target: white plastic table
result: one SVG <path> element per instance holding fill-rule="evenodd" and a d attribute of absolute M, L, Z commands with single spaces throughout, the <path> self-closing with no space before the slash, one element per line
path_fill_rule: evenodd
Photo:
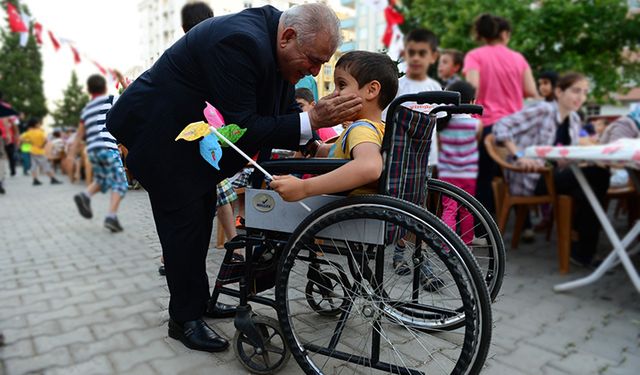
<path fill-rule="evenodd" d="M 554 286 L 556 292 L 565 291 L 593 283 L 603 276 L 610 269 L 621 263 L 629 276 L 637 291 L 640 292 L 640 277 L 638 273 L 630 259 L 630 255 L 637 253 L 639 249 L 631 249 L 631 245 L 640 232 L 640 219 L 636 222 L 629 232 L 621 239 L 615 231 L 606 213 L 600 204 L 578 164 L 580 162 L 594 162 L 600 164 L 622 166 L 634 169 L 640 169 L 640 139 L 622 139 L 611 144 L 595 146 L 560 146 L 556 147 L 548 146 L 534 146 L 526 148 L 524 157 L 533 158 L 543 158 L 549 160 L 562 160 L 571 161 L 570 166 L 601 224 L 605 233 L 613 245 L 613 249 L 603 262 L 588 276 Z M 637 191 L 640 191 L 640 184 L 635 173 L 628 173 L 634 183 Z"/>

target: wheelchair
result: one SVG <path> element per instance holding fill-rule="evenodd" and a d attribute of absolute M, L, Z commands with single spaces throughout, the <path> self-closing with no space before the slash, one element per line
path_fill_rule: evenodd
<path fill-rule="evenodd" d="M 389 108 L 382 147 L 384 166 L 377 195 L 353 196 L 319 196 L 305 199 L 304 203 L 312 209 L 311 214 L 297 202 L 283 202 L 277 193 L 254 186 L 245 191 L 245 234 L 224 245 L 226 250 L 209 303 L 213 307 L 222 293 L 239 299 L 234 320 L 236 332 L 231 345 L 241 364 L 253 374 L 272 374 L 285 366 L 291 354 L 305 374 L 363 373 L 426 374 L 478 374 L 482 368 L 490 345 L 492 325 L 490 288 L 497 285 L 496 261 L 487 262 L 483 271 L 462 239 L 436 216 L 437 208 L 428 208 L 428 194 L 447 194 L 467 203 L 472 201 L 451 186 L 428 178 L 427 166 L 431 136 L 437 122 L 437 113 L 478 113 L 482 107 L 459 104 L 459 94 L 452 92 L 427 92 L 396 98 Z M 265 162 L 261 165 L 272 174 L 297 173 L 321 174 L 337 168 L 347 161 L 327 159 L 288 159 Z M 391 266 L 391 255 L 401 242 L 404 246 L 403 254 L 411 261 L 411 273 L 399 276 Z M 439 104 L 428 114 L 413 111 L 399 104 L 407 101 Z M 277 319 L 254 312 L 250 301 L 276 309 Z M 233 249 L 245 248 L 245 261 L 237 263 L 231 261 Z M 473 203 L 463 207 L 475 208 L 479 218 L 485 218 L 482 206 Z M 502 239 L 499 234 L 490 248 Z M 500 256 L 490 249 L 492 259 Z M 237 283 L 238 289 L 227 287 Z"/>

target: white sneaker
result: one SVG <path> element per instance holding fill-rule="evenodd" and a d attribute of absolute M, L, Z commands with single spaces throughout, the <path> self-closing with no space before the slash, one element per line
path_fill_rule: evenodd
<path fill-rule="evenodd" d="M 478 238 L 474 236 L 474 237 L 471 242 L 471 245 L 480 247 L 483 246 L 487 246 L 488 244 L 488 242 L 486 238 Z"/>

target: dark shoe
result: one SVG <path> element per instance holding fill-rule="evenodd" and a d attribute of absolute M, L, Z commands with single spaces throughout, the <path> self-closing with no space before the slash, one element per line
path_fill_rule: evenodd
<path fill-rule="evenodd" d="M 445 286 L 445 283 L 439 278 L 435 276 L 430 276 L 432 277 L 428 277 L 423 280 L 423 289 L 426 291 L 431 292 L 435 292 Z"/>
<path fill-rule="evenodd" d="M 88 219 L 92 218 L 92 212 L 90 204 L 90 198 L 87 197 L 83 194 L 79 193 L 74 196 L 74 200 L 81 216 Z"/>
<path fill-rule="evenodd" d="M 42 184 L 39 180 L 35 179 L 33 181 L 33 185 L 36 186 L 42 185 Z"/>
<path fill-rule="evenodd" d="M 525 229 L 522 233 L 520 238 L 523 243 L 525 243 L 529 244 L 535 242 L 535 232 L 531 229 Z"/>
<path fill-rule="evenodd" d="M 51 178 L 51 185 L 62 184 L 62 182 L 54 178 Z"/>
<path fill-rule="evenodd" d="M 166 266 L 162 265 L 160 267 L 159 265 L 158 272 L 160 276 L 166 276 L 166 272 L 165 267 Z"/>
<path fill-rule="evenodd" d="M 226 350 L 228 348 L 229 344 L 227 340 L 221 337 L 201 319 L 186 322 L 181 325 L 170 319 L 168 333 L 169 337 L 173 338 L 182 342 L 188 348 L 195 350 L 210 352 L 218 352 Z"/>
<path fill-rule="evenodd" d="M 117 217 L 107 217 L 103 225 L 113 233 L 124 231 L 118 220 Z"/>
<path fill-rule="evenodd" d="M 0 182 L 0 194 L 5 194 L 6 192 L 4 188 Z"/>
<path fill-rule="evenodd" d="M 405 276 L 411 273 L 411 267 L 404 260 L 396 261 L 394 259 L 393 263 L 393 267 L 397 275 Z"/>
<path fill-rule="evenodd" d="M 572 242 L 572 246 L 570 254 L 570 263 L 577 266 L 588 268 L 592 268 L 592 257 L 588 257 L 580 254 L 577 250 L 577 244 L 573 243 Z"/>
<path fill-rule="evenodd" d="M 236 306 L 225 304 L 217 301 L 214 307 L 210 307 L 205 311 L 204 316 L 216 319 L 233 317 L 236 313 Z"/>

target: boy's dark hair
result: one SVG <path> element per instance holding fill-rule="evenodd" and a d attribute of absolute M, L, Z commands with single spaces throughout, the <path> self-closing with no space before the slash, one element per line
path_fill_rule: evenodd
<path fill-rule="evenodd" d="M 106 80 L 103 76 L 98 74 L 95 74 L 90 76 L 87 80 L 87 88 L 90 94 L 94 95 L 106 93 L 107 89 L 106 84 Z"/>
<path fill-rule="evenodd" d="M 453 61 L 454 65 L 458 65 L 458 66 L 462 67 L 464 60 L 464 55 L 461 51 L 454 49 L 444 49 L 441 53 L 441 55 L 448 55 L 452 56 Z"/>
<path fill-rule="evenodd" d="M 539 75 L 538 79 L 544 79 L 548 80 L 551 84 L 554 89 L 556 85 L 558 80 L 558 75 L 559 74 L 554 71 L 548 70 L 550 71 L 544 71 Z"/>
<path fill-rule="evenodd" d="M 404 41 L 405 46 L 409 42 L 413 41 L 414 42 L 423 42 L 427 43 L 430 47 L 432 52 L 436 52 L 438 48 L 439 44 L 438 38 L 431 30 L 423 28 L 419 28 L 411 31 L 405 36 Z"/>
<path fill-rule="evenodd" d="M 476 39 L 480 40 L 484 39 L 490 42 L 499 39 L 502 32 L 505 31 L 512 32 L 510 22 L 503 17 L 495 16 L 489 13 L 484 13 L 477 17 L 474 24 L 474 28 Z"/>
<path fill-rule="evenodd" d="M 60 130 L 54 130 L 52 134 L 53 137 L 55 138 L 59 138 L 61 137 L 61 133 Z"/>
<path fill-rule="evenodd" d="M 206 3 L 202 2 L 194 2 L 186 4 L 182 7 L 181 12 L 182 28 L 185 33 L 202 21 L 209 18 L 213 17 L 213 11 Z"/>
<path fill-rule="evenodd" d="M 341 68 L 355 78 L 360 89 L 366 84 L 375 80 L 379 82 L 381 87 L 378 99 L 378 103 L 381 109 L 386 108 L 395 97 L 398 89 L 398 70 L 397 66 L 387 54 L 364 51 L 353 51 L 347 53 L 341 57 L 336 64 L 335 69 Z"/>
<path fill-rule="evenodd" d="M 450 91 L 459 92 L 461 96 L 460 101 L 461 104 L 470 104 L 475 98 L 475 94 L 476 90 L 472 85 L 467 82 L 462 80 L 459 80 L 452 83 L 445 88 L 446 91 Z"/>
<path fill-rule="evenodd" d="M 315 101 L 314 96 L 311 90 L 307 88 L 297 88 L 295 91 L 295 99 L 300 99 L 304 100 L 309 103 L 313 103 Z"/>
<path fill-rule="evenodd" d="M 29 129 L 33 128 L 42 121 L 41 120 L 41 119 L 37 117 L 31 117 L 27 122 L 27 129 Z"/>

